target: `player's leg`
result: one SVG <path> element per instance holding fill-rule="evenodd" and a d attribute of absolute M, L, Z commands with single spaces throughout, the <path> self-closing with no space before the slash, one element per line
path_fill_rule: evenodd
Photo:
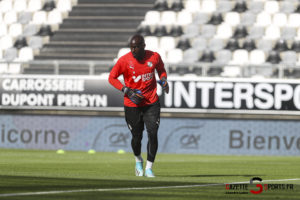
<path fill-rule="evenodd" d="M 131 144 L 132 149 L 135 156 L 136 161 L 136 165 L 135 170 L 136 176 L 143 176 L 143 160 L 141 156 L 141 143 L 143 135 L 144 125 L 143 119 L 141 115 L 142 114 L 140 108 L 132 107 L 125 107 L 125 119 L 130 130 L 132 135 Z"/>
<path fill-rule="evenodd" d="M 160 106 L 159 102 L 156 103 L 148 107 L 144 108 L 143 118 L 145 123 L 148 135 L 147 152 L 147 159 L 145 175 L 149 177 L 154 177 L 154 175 L 152 171 L 152 166 L 154 162 L 156 155 L 158 147 L 158 137 L 157 139 L 159 125 L 160 121 Z"/>

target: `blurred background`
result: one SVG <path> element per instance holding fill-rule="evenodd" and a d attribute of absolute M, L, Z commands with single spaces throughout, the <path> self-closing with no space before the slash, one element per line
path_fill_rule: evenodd
<path fill-rule="evenodd" d="M 298 0 L 153 0 L 62 0 L 0 0 L 0 57 L 1 63 L 0 70 L 2 74 L 40 74 L 97 75 L 108 72 L 116 59 L 129 51 L 128 46 L 129 37 L 136 33 L 144 34 L 146 41 L 146 48 L 160 53 L 167 67 L 170 74 L 184 75 L 228 77 L 299 78 L 298 68 L 300 61 L 300 6 Z"/>
<path fill-rule="evenodd" d="M 272 133 L 279 136 L 284 133 L 297 137 L 300 102 L 300 95 L 298 87 L 300 75 L 300 0 L 113 0 L 0 0 L 0 62 L 1 84 L 1 123 L 6 129 L 16 127 L 20 130 L 20 147 L 13 144 L 1 144 L 7 148 L 64 148 L 63 143 L 56 146 L 35 146 L 26 130 L 21 138 L 21 132 L 27 127 L 34 129 L 46 127 L 52 130 L 58 127 L 76 135 L 76 142 L 97 129 L 91 136 L 92 140 L 72 145 L 69 149 L 81 149 L 95 148 L 102 131 L 111 129 L 110 122 L 116 125 L 111 134 L 124 131 L 125 139 L 129 137 L 123 119 L 109 117 L 123 117 L 122 109 L 122 94 L 107 84 L 107 77 L 116 60 L 129 51 L 128 43 L 131 36 L 138 33 L 145 37 L 146 49 L 159 52 L 165 64 L 171 86 L 171 96 L 163 96 L 159 87 L 163 109 L 162 116 L 166 118 L 166 124 L 161 131 L 166 133 L 170 127 L 174 127 L 169 136 L 165 135 L 162 143 L 166 145 L 159 150 L 173 153 L 174 148 L 166 147 L 171 136 L 183 139 L 177 142 L 184 147 L 177 153 L 199 153 L 198 145 L 201 136 L 197 135 L 203 124 L 211 124 L 202 134 L 210 132 L 209 143 L 218 147 L 225 139 L 227 146 L 215 151 L 204 150 L 200 153 L 222 154 L 227 153 L 237 154 L 236 149 L 245 148 L 243 154 L 277 154 L 281 149 L 276 145 L 284 140 L 270 140 L 264 147 L 265 151 L 260 151 L 259 148 L 247 149 L 242 138 L 252 131 L 252 140 L 256 144 L 255 135 L 270 137 Z M 283 154 L 298 154 L 299 145 L 290 147 Z M 89 118 L 85 124 L 74 129 L 81 119 Z M 187 132 L 194 142 L 190 144 L 183 137 Z M 219 142 L 215 142 L 222 130 L 226 132 Z M 36 117 L 40 115 L 47 120 L 36 123 Z M 113 149 L 106 147 L 98 150 L 113 151 L 118 149 L 117 145 Z M 22 138 L 32 146 L 22 146 Z M 181 121 L 184 128 L 176 127 Z M 220 127 L 214 127 L 213 123 L 220 123 Z M 87 127 L 90 121 L 94 129 Z M 220 83 L 225 85 L 213 88 Z M 104 130 L 99 132 L 97 125 Z M 240 83 L 247 84 L 234 87 Z M 94 124 L 93 120 L 101 120 Z M 67 90 L 67 84 L 72 88 Z M 236 87 L 241 97 L 238 97 Z M 125 148 L 130 148 L 126 142 Z M 203 86 L 203 82 L 210 85 Z M 82 84 L 82 88 L 75 85 Z"/>

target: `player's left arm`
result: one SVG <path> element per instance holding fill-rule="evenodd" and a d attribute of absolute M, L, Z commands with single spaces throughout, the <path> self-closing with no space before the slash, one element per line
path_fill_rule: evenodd
<path fill-rule="evenodd" d="M 169 90 L 169 86 L 167 80 L 167 74 L 165 69 L 164 64 L 159 54 L 157 54 L 158 56 L 157 55 L 158 59 L 158 62 L 156 66 L 156 69 L 158 73 L 160 80 L 158 82 L 162 87 L 164 91 L 168 94 Z"/>

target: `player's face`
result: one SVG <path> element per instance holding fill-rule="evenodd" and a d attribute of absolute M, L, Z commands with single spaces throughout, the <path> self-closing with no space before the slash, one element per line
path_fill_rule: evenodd
<path fill-rule="evenodd" d="M 144 50 L 145 46 L 144 41 L 143 41 L 139 39 L 133 39 L 130 44 L 130 46 L 131 52 L 135 59 L 139 60 L 143 59 L 144 54 Z"/>

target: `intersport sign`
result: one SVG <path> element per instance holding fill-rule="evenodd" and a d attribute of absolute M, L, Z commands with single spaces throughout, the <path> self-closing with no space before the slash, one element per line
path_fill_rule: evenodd
<path fill-rule="evenodd" d="M 300 109 L 300 81 L 294 80 L 264 79 L 259 80 L 251 79 L 232 79 L 200 77 L 191 78 L 181 77 L 168 77 L 170 90 L 169 94 L 162 94 L 161 87 L 158 85 L 158 92 L 163 110 L 170 112 L 218 112 L 223 113 L 228 111 L 233 112 L 253 113 L 258 112 L 277 112 L 286 111 L 298 113 Z M 108 76 L 62 76 L 22 75 L 10 76 L 4 75 L 0 77 L 0 105 L 2 109 L 46 109 L 99 110 L 114 111 L 123 109 L 123 94 L 112 87 L 108 82 Z"/>

